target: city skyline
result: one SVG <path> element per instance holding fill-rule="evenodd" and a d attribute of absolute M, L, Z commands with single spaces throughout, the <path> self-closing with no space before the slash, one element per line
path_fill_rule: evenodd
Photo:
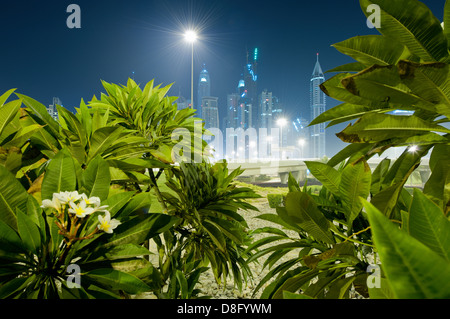
<path fill-rule="evenodd" d="M 199 27 L 199 40 L 194 46 L 194 79 L 198 79 L 203 62 L 212 78 L 211 95 L 219 98 L 220 122 L 225 113 L 227 95 L 235 91 L 248 51 L 255 47 L 259 48 L 258 75 L 258 95 L 266 89 L 281 101 L 292 121 L 299 116 L 309 117 L 309 83 L 316 53 L 320 53 L 321 64 L 324 71 L 352 61 L 330 45 L 358 35 L 377 34 L 376 30 L 367 27 L 366 20 L 357 0 L 343 4 L 334 1 L 304 2 L 282 0 L 275 3 L 271 1 L 172 0 L 158 1 L 91 1 L 83 0 L 74 2 L 81 7 L 81 29 L 69 29 L 65 23 L 69 15 L 65 10 L 74 1 L 61 1 L 49 4 L 33 1 L 17 1 L 5 4 L 0 14 L 3 51 L 1 60 L 0 87 L 1 92 L 17 87 L 18 92 L 32 97 L 45 105 L 50 105 L 54 96 L 59 97 L 70 111 L 79 106 L 81 99 L 88 101 L 102 92 L 101 80 L 116 83 L 125 84 L 128 77 L 134 77 L 137 83 L 145 83 L 152 79 L 164 85 L 174 83 L 169 95 L 190 97 L 190 48 L 182 39 L 183 28 Z M 332 128 L 327 137 L 331 155 L 345 146 L 333 135 L 347 125 L 343 124 Z M 443 0 L 423 0 L 442 21 Z M 337 105 L 337 101 L 327 99 L 327 109 Z"/>

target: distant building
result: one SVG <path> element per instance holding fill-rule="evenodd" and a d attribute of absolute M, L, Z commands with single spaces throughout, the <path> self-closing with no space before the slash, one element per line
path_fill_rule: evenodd
<path fill-rule="evenodd" d="M 53 97 L 53 103 L 47 107 L 47 111 L 53 119 L 58 120 L 59 116 L 58 117 L 58 112 L 56 106 L 57 105 L 62 106 L 62 104 L 61 100 L 57 97 Z"/>
<path fill-rule="evenodd" d="M 206 68 L 205 64 L 203 64 L 202 69 L 199 76 L 198 89 L 198 94 L 197 98 L 198 100 L 198 104 L 199 104 L 197 108 L 199 117 L 203 118 L 203 97 L 207 97 L 211 96 L 211 85 L 210 76 Z"/>
<path fill-rule="evenodd" d="M 205 123 L 205 128 L 219 128 L 219 120 L 218 101 L 218 97 L 204 96 L 202 99 L 202 118 L 204 119 Z"/>
<path fill-rule="evenodd" d="M 326 105 L 326 98 L 324 93 L 320 90 L 320 85 L 325 82 L 325 78 L 321 67 L 319 61 L 319 54 L 317 54 L 317 60 L 315 65 L 310 83 L 310 95 L 311 117 L 311 121 L 316 118 L 325 111 Z M 326 155 L 326 147 L 325 122 L 317 125 L 310 127 L 310 142 L 309 140 L 310 157 L 315 158 L 321 158 Z"/>
<path fill-rule="evenodd" d="M 180 95 L 176 101 L 177 105 L 177 110 L 181 110 L 189 107 L 188 102 L 185 97 L 181 96 Z"/>
<path fill-rule="evenodd" d="M 234 94 L 228 94 L 227 97 L 227 121 L 225 129 L 226 128 L 236 128 L 243 127 L 243 113 L 239 105 L 240 94 L 236 93 L 232 93 Z"/>
<path fill-rule="evenodd" d="M 259 128 L 266 128 L 269 133 L 272 126 L 272 118 L 273 101 L 272 92 L 268 92 L 266 88 L 260 95 L 259 98 L 259 103 L 260 117 Z"/>

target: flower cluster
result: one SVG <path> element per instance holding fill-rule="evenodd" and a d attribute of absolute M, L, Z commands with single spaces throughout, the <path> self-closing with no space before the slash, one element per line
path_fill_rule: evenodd
<path fill-rule="evenodd" d="M 55 221 L 59 229 L 60 234 L 64 235 L 70 243 L 77 240 L 88 239 L 95 235 L 98 231 L 102 231 L 111 234 L 116 227 L 121 223 L 118 220 L 112 219 L 109 211 L 107 210 L 108 206 L 101 206 L 100 198 L 96 197 L 87 197 L 86 194 L 80 194 L 76 191 L 70 192 L 67 191 L 53 194 L 52 200 L 47 199 L 42 201 L 42 209 L 51 208 L 56 218 Z M 98 224 L 94 231 L 87 235 L 81 236 L 78 231 L 88 218 L 95 212 L 103 212 L 105 215 L 98 215 Z"/>

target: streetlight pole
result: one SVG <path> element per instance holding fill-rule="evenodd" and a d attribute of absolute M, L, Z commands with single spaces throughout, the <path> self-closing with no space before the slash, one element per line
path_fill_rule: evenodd
<path fill-rule="evenodd" d="M 280 127 L 280 139 L 281 137 L 280 146 L 280 158 L 282 159 L 283 155 L 282 157 L 283 138 L 283 127 L 287 124 L 287 120 L 285 118 L 281 118 L 277 120 L 278 127 L 279 125 Z"/>
<path fill-rule="evenodd" d="M 194 101 L 193 97 L 194 93 L 193 94 L 194 88 L 194 41 L 192 41 L 191 46 L 191 109 L 195 108 L 194 107 Z"/>
<path fill-rule="evenodd" d="M 196 32 L 192 30 L 189 30 L 185 32 L 184 36 L 186 41 L 190 43 L 191 43 L 191 109 L 195 108 L 194 107 L 193 90 L 194 92 L 193 86 L 194 88 L 194 42 L 196 41 L 197 37 L 197 36 Z"/>

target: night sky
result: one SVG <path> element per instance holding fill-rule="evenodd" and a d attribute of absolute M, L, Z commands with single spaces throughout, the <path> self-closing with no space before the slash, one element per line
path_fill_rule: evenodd
<path fill-rule="evenodd" d="M 123 84 L 134 74 L 135 80 L 143 85 L 152 79 L 164 85 L 174 83 L 169 95 L 190 97 L 190 75 L 191 59 L 190 46 L 184 42 L 182 35 L 184 29 L 193 25 L 201 30 L 200 41 L 195 44 L 195 91 L 202 62 L 206 63 L 211 79 L 211 94 L 218 97 L 222 117 L 226 106 L 226 95 L 235 91 L 246 60 L 246 50 L 258 47 L 260 52 L 259 73 L 259 90 L 268 89 L 285 105 L 288 115 L 309 117 L 309 82 L 316 58 L 316 53 L 320 52 L 320 61 L 324 71 L 352 61 L 330 46 L 357 35 L 377 34 L 376 30 L 368 29 L 366 19 L 357 0 L 286 1 L 246 0 L 146 0 L 124 0 L 19 1 L 2 2 L 0 13 L 1 54 L 0 65 L 0 94 L 12 87 L 46 105 L 51 104 L 54 96 L 59 97 L 66 108 L 73 111 L 79 104 L 82 97 L 86 102 L 103 91 L 100 80 Z M 66 10 L 70 3 L 78 4 L 81 9 L 81 29 L 69 29 L 65 23 L 69 15 Z M 332 154 L 344 146 L 333 134 L 344 126 L 338 126 L 327 131 L 327 148 Z M 438 18 L 442 20 L 445 0 L 424 0 Z M 327 98 L 327 110 L 339 102 Z"/>

